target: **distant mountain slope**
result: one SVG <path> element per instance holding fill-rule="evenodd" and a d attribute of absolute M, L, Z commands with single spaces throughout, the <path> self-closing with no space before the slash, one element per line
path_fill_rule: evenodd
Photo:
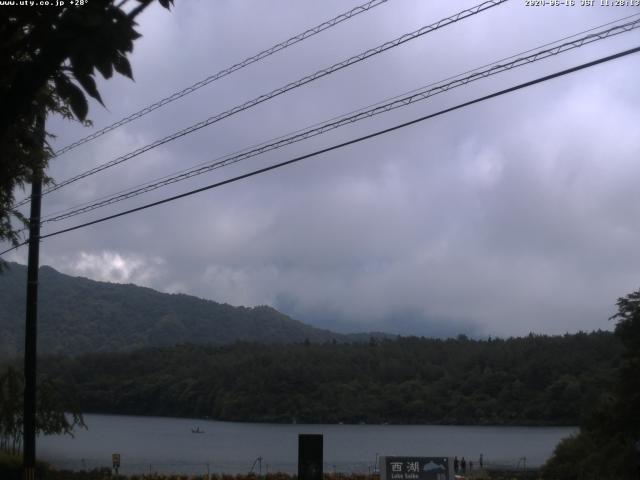
<path fill-rule="evenodd" d="M 123 351 L 150 346 L 167 346 L 181 343 L 212 344 L 225 344 L 241 341 L 269 343 L 321 342 L 333 340 L 341 341 L 367 339 L 367 335 L 347 336 L 309 326 L 293 319 L 267 306 L 250 308 L 230 306 L 182 294 L 168 294 L 130 284 L 114 284 L 65 275 L 44 265 L 40 270 L 38 349 L 40 353 L 77 354 L 91 352 Z M 21 264 L 9 263 L 9 270 L 0 273 L 0 355 L 13 355 L 23 350 L 24 336 L 25 300 L 27 268 Z"/>

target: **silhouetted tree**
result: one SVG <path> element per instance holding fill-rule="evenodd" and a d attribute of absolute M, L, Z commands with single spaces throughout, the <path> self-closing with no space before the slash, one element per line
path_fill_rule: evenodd
<path fill-rule="evenodd" d="M 634 447 L 640 437 L 640 289 L 617 300 L 618 312 L 609 319 L 618 319 L 614 334 L 620 339 L 624 349 L 620 364 L 616 372 L 616 383 L 611 387 L 602 391 L 596 407 L 583 419 L 578 434 L 562 441 L 545 467 L 544 474 L 545 478 L 563 480 L 596 478 L 601 480 L 635 478 L 637 468 Z"/>
<path fill-rule="evenodd" d="M 42 133 L 37 126 L 37 117 L 52 111 L 85 123 L 88 109 L 86 94 L 102 103 L 95 79 L 96 70 L 105 78 L 110 78 L 115 71 L 132 79 L 132 71 L 127 56 L 133 50 L 133 41 L 141 36 L 135 29 L 137 16 L 155 0 L 89 0 L 79 6 L 68 4 L 57 8 L 49 7 L 3 6 L 0 22 L 0 240 L 9 240 L 16 243 L 18 239 L 16 229 L 11 222 L 15 188 L 31 181 L 34 172 L 44 172 L 52 152 L 42 143 Z M 157 0 L 167 9 L 174 0 Z"/>
<path fill-rule="evenodd" d="M 23 375 L 10 365 L 0 376 L 0 449 L 12 453 L 16 453 L 21 448 L 23 429 L 23 392 L 24 388 Z M 75 426 L 84 427 L 83 416 L 74 409 L 68 410 L 73 402 L 63 394 L 63 390 L 51 380 L 41 380 L 38 386 L 39 390 L 36 423 L 36 429 L 38 433 L 47 434 L 71 434 Z M 65 415 L 65 411 L 72 412 Z"/>

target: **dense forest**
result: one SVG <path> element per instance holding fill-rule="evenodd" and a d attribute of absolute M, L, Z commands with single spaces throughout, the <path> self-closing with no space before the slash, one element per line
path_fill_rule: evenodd
<path fill-rule="evenodd" d="M 280 346 L 242 343 L 226 346 L 186 345 L 121 353 L 96 353 L 73 358 L 53 357 L 41 362 L 43 373 L 60 381 L 77 408 L 85 412 L 198 417 L 224 420 L 270 422 L 495 424 L 574 425 L 580 420 L 578 412 L 589 413 L 610 381 L 620 361 L 621 347 L 619 340 L 607 331 L 560 336 L 538 336 L 480 341 L 465 338 L 442 340 L 409 337 L 382 341 L 371 340 L 369 344 L 307 343 Z"/>
<path fill-rule="evenodd" d="M 225 344 L 241 341 L 268 343 L 303 342 L 306 338 L 312 342 L 339 341 L 368 341 L 369 334 L 344 335 L 313 327 L 293 319 L 268 306 L 250 308 L 218 303 L 183 294 L 168 294 L 130 284 L 126 285 L 94 281 L 84 278 L 65 275 L 45 266 L 40 268 L 38 347 L 40 352 L 70 355 L 100 351 L 126 351 L 152 346 L 170 346 L 178 343 Z M 14 356 L 23 350 L 24 339 L 26 266 L 8 262 L 8 269 L 0 274 L 0 358 Z M 379 337 L 383 334 L 372 334 Z"/>
<path fill-rule="evenodd" d="M 617 303 L 618 311 L 611 319 L 617 319 L 615 334 L 620 341 L 623 348 L 618 368 L 614 371 L 612 381 L 602 386 L 603 390 L 597 402 L 583 413 L 578 434 L 565 439 L 557 446 L 552 457 L 545 466 L 543 473 L 546 480 L 573 480 L 590 479 L 607 480 L 634 479 L 640 478 L 640 289 L 624 297 L 619 298 Z"/>

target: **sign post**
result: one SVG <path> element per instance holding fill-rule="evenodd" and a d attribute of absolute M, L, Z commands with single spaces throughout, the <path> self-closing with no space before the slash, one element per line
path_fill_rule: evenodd
<path fill-rule="evenodd" d="M 25 344 L 24 359 L 23 448 L 23 480 L 35 480 L 36 456 L 36 403 L 37 335 L 38 278 L 39 258 L 42 175 L 42 171 L 39 167 L 35 167 L 32 176 L 31 186 L 32 187 L 29 226 L 28 257 L 28 264 L 26 298 Z M 38 115 L 36 125 L 43 142 L 45 137 L 45 115 Z"/>
<path fill-rule="evenodd" d="M 454 480 L 453 463 L 451 457 L 416 457 L 394 456 L 379 456 L 380 480 Z"/>
<path fill-rule="evenodd" d="M 323 480 L 323 435 L 319 434 L 299 434 L 298 449 L 298 480 Z"/>

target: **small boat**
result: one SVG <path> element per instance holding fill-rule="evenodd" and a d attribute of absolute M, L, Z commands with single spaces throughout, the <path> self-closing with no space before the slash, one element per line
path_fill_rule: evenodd
<path fill-rule="evenodd" d="M 199 426 L 191 429 L 192 433 L 205 433 L 203 429 L 202 431 Z"/>

